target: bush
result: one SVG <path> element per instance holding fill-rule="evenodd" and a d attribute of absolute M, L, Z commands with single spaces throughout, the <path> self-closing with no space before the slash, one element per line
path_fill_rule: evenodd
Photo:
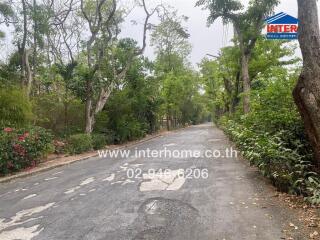
<path fill-rule="evenodd" d="M 57 154 L 62 154 L 66 152 L 66 143 L 64 141 L 58 140 L 54 140 L 53 144 L 54 146 L 54 152 Z"/>
<path fill-rule="evenodd" d="M 69 153 L 72 154 L 79 154 L 87 151 L 92 150 L 93 146 L 92 139 L 91 135 L 87 134 L 74 134 L 76 135 L 71 135 L 68 140 L 68 144 L 67 148 Z"/>
<path fill-rule="evenodd" d="M 31 105 L 29 101 L 25 95 L 21 90 L 13 89 L 2 89 L 0 92 L 0 128 L 9 127 L 7 126 L 14 127 L 22 127 L 26 125 L 30 121 L 32 117 Z"/>
<path fill-rule="evenodd" d="M 19 129 L 5 128 L 0 131 L 0 174 L 5 174 L 29 167 L 34 167 L 38 162 L 39 158 L 44 156 L 49 153 L 52 149 L 52 136 L 49 132 L 42 128 L 38 127 L 31 127 L 29 128 Z"/>
<path fill-rule="evenodd" d="M 303 124 L 294 103 L 292 96 L 292 89 L 296 82 L 296 77 L 288 78 L 283 76 L 274 81 L 268 81 L 265 87 L 251 91 L 251 110 L 249 114 L 244 115 L 239 110 L 231 117 L 225 116 L 219 119 L 219 123 L 224 129 L 227 134 L 237 145 L 246 159 L 250 160 L 250 163 L 258 167 L 262 174 L 270 179 L 279 190 L 287 192 L 306 196 L 308 201 L 314 204 L 320 203 L 320 178 L 318 174 L 313 172 L 314 168 L 311 148 L 305 136 Z"/>
<path fill-rule="evenodd" d="M 65 96 L 54 93 L 42 95 L 33 98 L 33 111 L 36 118 L 35 124 L 44 128 L 49 129 L 57 136 L 64 138 L 66 136 L 78 133 L 83 131 L 84 127 L 84 120 L 83 104 L 78 100 L 65 98 Z"/>
<path fill-rule="evenodd" d="M 295 141 L 289 141 L 291 133 L 283 130 L 275 134 L 271 134 L 267 132 L 263 133 L 258 133 L 252 129 L 230 120 L 227 122 L 225 118 L 221 123 L 228 136 L 235 142 L 242 152 L 243 156 L 249 160 L 251 164 L 257 166 L 263 175 L 269 178 L 272 182 L 279 190 L 292 193 L 305 195 L 310 202 L 315 203 L 319 202 L 319 189 L 320 183 L 319 176 L 312 171 L 312 155 L 307 143 L 300 139 L 295 139 Z"/>
<path fill-rule="evenodd" d="M 98 150 L 104 148 L 107 144 L 107 139 L 105 135 L 101 134 L 93 134 L 92 137 L 92 145 L 94 150 Z"/>

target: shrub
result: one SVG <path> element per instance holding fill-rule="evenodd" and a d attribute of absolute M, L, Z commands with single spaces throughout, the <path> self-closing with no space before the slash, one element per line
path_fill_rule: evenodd
<path fill-rule="evenodd" d="M 100 149 L 104 148 L 107 144 L 107 139 L 105 135 L 101 134 L 92 134 L 92 143 L 93 149 L 97 150 Z"/>
<path fill-rule="evenodd" d="M 292 96 L 292 90 L 297 78 L 294 74 L 292 77 L 283 76 L 277 77 L 277 80 L 271 79 L 263 79 L 264 87 L 253 89 L 251 93 L 251 112 L 243 116 L 241 109 L 231 116 L 224 116 L 219 119 L 219 123 L 224 129 L 227 134 L 237 145 L 242 152 L 245 158 L 249 160 L 251 164 L 256 165 L 264 176 L 268 177 L 279 190 L 291 193 L 304 195 L 308 201 L 314 204 L 320 203 L 320 178 L 318 174 L 313 172 L 314 168 L 311 148 L 305 136 L 303 124 L 294 103 Z"/>
<path fill-rule="evenodd" d="M 0 128 L 9 127 L 7 126 L 14 127 L 12 126 L 18 127 L 22 127 L 26 125 L 32 117 L 31 105 L 29 101 L 25 95 L 21 90 L 13 89 L 1 89 L 0 92 Z"/>
<path fill-rule="evenodd" d="M 227 121 L 224 119 L 222 123 L 224 129 L 228 136 L 235 142 L 242 152 L 243 156 L 248 159 L 250 163 L 258 167 L 262 174 L 270 179 L 279 190 L 297 194 L 301 194 L 309 196 L 307 199 L 313 203 L 319 202 L 319 188 L 320 184 L 319 177 L 316 173 L 312 172 L 312 155 L 306 142 L 300 139 L 295 139 L 295 142 L 289 141 L 290 137 L 290 132 L 282 130 L 275 134 L 271 134 L 267 132 L 259 133 L 250 128 L 231 120 Z"/>
<path fill-rule="evenodd" d="M 53 143 L 54 147 L 54 152 L 57 154 L 62 154 L 66 152 L 66 143 L 62 141 L 56 140 L 55 139 Z"/>
<path fill-rule="evenodd" d="M 84 127 L 83 117 L 83 104 L 78 100 L 66 98 L 56 93 L 49 94 L 41 95 L 33 98 L 33 111 L 36 118 L 36 125 L 49 129 L 57 136 L 64 138 L 63 137 L 77 133 L 83 131 Z"/>
<path fill-rule="evenodd" d="M 92 143 L 92 139 L 91 135 L 87 134 L 74 134 L 76 135 L 71 135 L 68 140 L 68 144 L 67 148 L 69 153 L 72 154 L 79 154 L 87 151 L 92 150 L 93 145 Z"/>
<path fill-rule="evenodd" d="M 30 128 L 19 129 L 5 128 L 0 131 L 0 173 L 5 174 L 29 167 L 34 167 L 38 162 L 39 158 L 44 156 L 49 153 L 52 149 L 52 136 L 49 132 L 42 128 L 38 127 L 28 127 Z"/>

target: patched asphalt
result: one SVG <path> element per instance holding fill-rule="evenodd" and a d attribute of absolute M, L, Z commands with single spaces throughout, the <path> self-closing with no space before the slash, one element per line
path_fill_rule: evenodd
<path fill-rule="evenodd" d="M 274 190 L 262 179 L 260 175 L 243 160 L 236 157 L 204 158 L 189 157 L 185 158 L 119 158 L 93 158 L 0 185 L 0 240 L 18 239 L 37 240 L 85 239 L 96 240 L 158 240 L 162 239 L 193 240 L 241 240 L 275 240 L 284 237 L 282 230 L 285 223 L 283 209 L 275 204 L 270 204 L 263 199 L 274 194 Z M 173 150 L 191 150 L 204 151 L 209 149 L 222 151 L 232 146 L 222 131 L 210 124 L 203 124 L 174 132 L 131 147 L 133 151 L 137 149 L 146 149 L 161 150 L 165 148 Z M 208 178 L 194 176 L 182 179 L 174 174 L 180 169 L 197 169 L 201 172 L 205 168 L 208 172 Z M 173 176 L 149 178 L 150 170 L 170 169 Z M 128 168 L 138 176 L 128 178 Z M 301 235 L 298 239 L 304 239 Z"/>

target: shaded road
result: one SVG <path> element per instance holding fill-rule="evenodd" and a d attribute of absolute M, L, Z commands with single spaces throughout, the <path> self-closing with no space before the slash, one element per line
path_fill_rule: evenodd
<path fill-rule="evenodd" d="M 213 240 L 266 239 L 274 240 L 283 237 L 282 229 L 284 222 L 283 209 L 266 201 L 274 192 L 261 178 L 256 172 L 243 161 L 236 158 L 198 158 L 194 157 L 180 158 L 143 158 L 130 157 L 125 159 L 117 158 L 91 159 L 55 169 L 33 176 L 0 185 L 0 240 L 23 239 L 45 240 L 62 239 L 126 240 L 133 239 L 148 239 L 152 240 L 171 239 L 196 240 L 209 239 Z M 209 124 L 205 124 L 170 133 L 132 147 L 131 149 L 160 149 L 205 151 L 211 149 L 224 151 L 231 146 L 222 131 Z M 159 169 L 171 169 L 170 173 L 164 176 L 159 173 Z M 186 169 L 185 175 L 178 175 L 178 169 Z M 155 169 L 158 174 L 150 175 L 150 169 Z M 196 175 L 207 171 L 208 175 Z"/>

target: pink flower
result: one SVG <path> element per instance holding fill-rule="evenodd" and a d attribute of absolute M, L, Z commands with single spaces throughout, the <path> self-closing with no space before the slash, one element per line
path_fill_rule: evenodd
<path fill-rule="evenodd" d="M 22 135 L 18 137 L 18 141 L 24 141 L 25 140 L 25 136 L 23 135 Z"/>
<path fill-rule="evenodd" d="M 14 144 L 13 147 L 15 152 L 21 156 L 25 156 L 26 152 L 25 148 L 22 146 L 18 144 Z"/>
<path fill-rule="evenodd" d="M 6 128 L 4 128 L 4 132 L 7 132 L 8 133 L 13 131 L 13 129 L 8 127 Z"/>

